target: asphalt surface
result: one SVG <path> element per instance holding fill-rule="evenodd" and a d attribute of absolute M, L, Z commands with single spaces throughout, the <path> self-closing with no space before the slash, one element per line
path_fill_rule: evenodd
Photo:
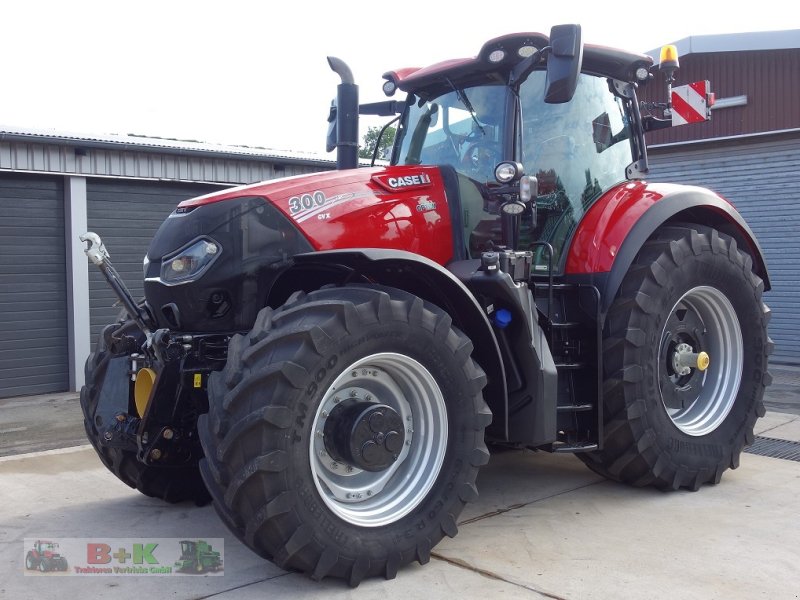
<path fill-rule="evenodd" d="M 253 554 L 227 530 L 210 506 L 197 507 L 189 503 L 169 505 L 142 495 L 119 482 L 86 445 L 76 394 L 0 400 L 0 491 L 0 599 L 33 600 L 112 597 L 119 600 L 153 598 L 236 600 L 287 598 L 428 598 L 673 599 L 800 599 L 800 522 L 796 503 L 800 493 L 800 462 L 744 453 L 739 468 L 727 471 L 718 486 L 704 486 L 698 493 L 635 489 L 603 479 L 586 469 L 574 456 L 524 451 L 496 452 L 478 475 L 479 499 L 468 505 L 458 521 L 459 534 L 438 544 L 425 567 L 415 563 L 401 570 L 395 580 L 370 579 L 353 591 L 338 579 L 314 582 L 302 575 L 285 571 Z M 224 572 L 215 577 L 82 576 L 62 577 L 55 573 L 25 572 L 25 538 L 145 538 L 149 536 L 180 539 L 224 538 Z M 772 367 L 775 381 L 767 393 L 768 414 L 756 424 L 756 435 L 782 440 L 800 449 L 800 369 Z M 61 449 L 33 451 L 47 446 Z"/>

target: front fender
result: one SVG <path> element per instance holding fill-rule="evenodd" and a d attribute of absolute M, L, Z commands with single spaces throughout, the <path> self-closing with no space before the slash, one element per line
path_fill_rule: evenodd
<path fill-rule="evenodd" d="M 636 181 L 623 184 L 609 191 L 591 207 L 580 223 L 572 239 L 567 258 L 565 272 L 572 275 L 594 275 L 601 293 L 601 310 L 604 315 L 613 301 L 624 277 L 638 252 L 650 236 L 663 224 L 669 222 L 691 223 L 714 227 L 734 238 L 752 257 L 756 274 L 764 281 L 765 289 L 771 289 L 763 253 L 752 231 L 732 204 L 713 192 L 702 187 Z"/>
<path fill-rule="evenodd" d="M 350 272 L 346 277 L 353 282 L 355 274 L 375 283 L 405 290 L 439 306 L 450 314 L 454 322 L 473 342 L 474 349 L 473 356 L 486 373 L 488 381 L 484 393 L 486 401 L 494 409 L 506 406 L 507 392 L 505 373 L 497 340 L 487 317 L 483 310 L 467 287 L 452 273 L 437 263 L 420 255 L 400 250 L 367 248 L 344 249 L 298 254 L 293 257 L 294 266 L 280 275 L 284 280 L 293 281 L 292 270 L 302 269 L 308 272 L 303 278 L 309 289 L 315 289 L 315 284 L 307 279 L 317 277 L 310 268 L 319 267 L 319 280 L 329 284 L 337 279 L 330 275 L 330 269 L 340 268 Z M 275 289 L 287 288 L 279 278 L 276 282 Z"/>

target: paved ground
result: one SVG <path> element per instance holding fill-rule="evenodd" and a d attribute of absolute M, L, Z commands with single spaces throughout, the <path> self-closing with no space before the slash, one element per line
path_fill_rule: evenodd
<path fill-rule="evenodd" d="M 800 599 L 800 517 L 796 506 L 800 491 L 800 462 L 743 454 L 740 469 L 727 472 L 719 486 L 705 486 L 699 493 L 640 490 L 606 481 L 589 472 L 574 456 L 519 451 L 496 453 L 479 477 L 480 498 L 461 515 L 458 536 L 435 547 L 430 564 L 405 568 L 394 581 L 369 580 L 353 591 L 338 581 L 314 582 L 261 560 L 230 535 L 210 507 L 170 506 L 143 496 L 123 485 L 100 464 L 91 447 L 81 447 L 0 457 L 0 574 L 0 598 L 41 600 L 103 597 L 243 600 L 267 598 L 548 598 L 579 599 L 657 598 Z M 225 538 L 225 574 L 221 577 L 65 577 L 23 575 L 23 538 L 126 537 Z M 36 431 L 61 432 L 65 440 L 82 433 L 68 413 L 75 397 L 55 400 L 35 398 L 32 413 L 14 400 L 0 405 L 0 438 L 8 455 L 27 447 L 19 427 L 31 427 L 30 415 L 37 417 Z M 800 414 L 772 411 L 757 423 L 757 435 L 800 442 Z M 782 391 L 778 401 L 797 411 L 797 392 L 791 380 L 799 372 L 790 370 L 770 390 Z M 63 405 L 62 418 L 40 419 L 44 412 Z"/>

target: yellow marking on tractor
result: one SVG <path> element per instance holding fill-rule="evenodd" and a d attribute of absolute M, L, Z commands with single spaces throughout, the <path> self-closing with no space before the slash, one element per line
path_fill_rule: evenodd
<path fill-rule="evenodd" d="M 134 388 L 134 398 L 137 411 L 139 417 L 143 417 L 149 403 L 155 384 L 157 376 L 156 372 L 152 369 L 148 368 L 143 368 L 138 371 Z"/>

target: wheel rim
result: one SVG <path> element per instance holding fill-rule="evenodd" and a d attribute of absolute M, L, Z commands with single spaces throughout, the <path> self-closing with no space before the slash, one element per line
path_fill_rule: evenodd
<path fill-rule="evenodd" d="M 662 332 L 659 353 L 659 381 L 662 403 L 673 424 L 686 435 L 701 436 L 713 432 L 725 420 L 735 402 L 741 380 L 744 353 L 741 328 L 733 306 L 725 295 L 715 287 L 699 286 L 686 292 L 673 307 Z M 710 362 L 706 371 L 696 367 L 676 371 L 676 353 L 691 353 L 708 353 Z"/>
<path fill-rule="evenodd" d="M 394 353 L 381 353 L 368 356 L 350 365 L 325 392 L 314 419 L 310 447 L 310 466 L 316 487 L 323 501 L 332 512 L 345 521 L 359 526 L 376 527 L 397 521 L 419 505 L 435 483 L 445 457 L 448 435 L 447 413 L 443 394 L 434 377 L 421 363 L 405 355 Z M 325 423 L 333 410 L 346 399 L 354 399 L 388 406 L 399 415 L 405 428 L 403 445 L 395 460 L 388 468 L 375 472 L 338 462 L 330 456 L 324 438 Z"/>

